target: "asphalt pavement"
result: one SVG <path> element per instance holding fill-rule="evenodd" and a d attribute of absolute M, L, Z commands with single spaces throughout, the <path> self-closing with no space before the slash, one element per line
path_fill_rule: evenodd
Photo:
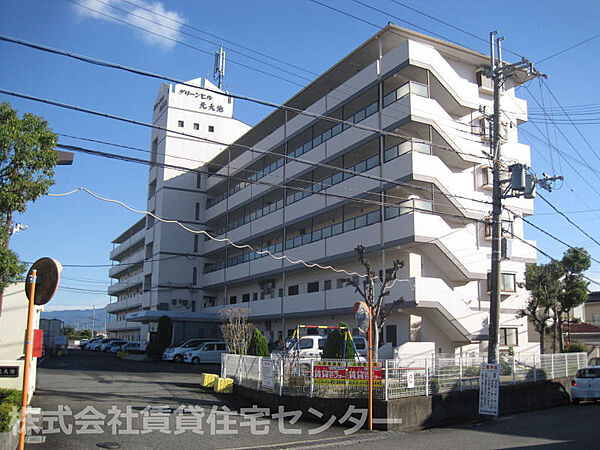
<path fill-rule="evenodd" d="M 42 409 L 42 416 L 34 416 L 33 424 L 40 428 L 32 433 L 42 437 L 46 442 L 26 444 L 29 449 L 87 449 L 110 448 L 134 449 L 261 448 L 290 448 L 349 447 L 355 449 L 383 449 L 403 447 L 414 449 L 456 448 L 460 450 L 490 448 L 600 448 L 600 404 L 584 404 L 516 415 L 489 422 L 406 433 L 352 431 L 353 422 L 323 424 L 306 420 L 314 411 L 293 412 L 283 410 L 279 417 L 265 416 L 263 411 L 232 395 L 219 395 L 199 387 L 199 377 L 202 372 L 218 372 L 219 365 L 197 366 L 164 362 L 123 361 L 112 355 L 74 350 L 70 355 L 46 359 L 38 370 L 38 383 L 32 406 Z"/>

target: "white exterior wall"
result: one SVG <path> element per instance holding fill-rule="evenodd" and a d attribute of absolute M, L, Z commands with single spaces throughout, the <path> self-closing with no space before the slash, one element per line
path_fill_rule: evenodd
<path fill-rule="evenodd" d="M 489 144 L 473 132 L 471 121 L 478 118 L 480 105 L 492 108 L 491 94 L 478 87 L 476 73 L 483 61 L 475 63 L 472 53 L 461 60 L 456 51 L 451 55 L 439 45 L 406 40 L 383 56 L 380 63 L 382 76 L 388 76 L 399 67 L 401 75 L 424 69 L 443 97 L 429 98 L 410 94 L 361 121 L 361 125 L 377 129 L 395 126 L 403 120 L 421 126 L 428 125 L 444 140 L 443 149 L 434 147 L 432 155 L 410 152 L 365 172 L 373 176 L 437 188 L 436 213 L 415 212 L 284 251 L 289 257 L 361 272 L 363 268 L 352 261 L 356 258 L 353 249 L 359 242 L 370 249 L 369 257 L 376 271 L 391 267 L 393 259 L 399 258 L 407 263 L 386 302 L 403 297 L 407 305 L 391 315 L 388 324 L 397 326 L 399 346 L 409 340 L 411 316 L 420 324 L 419 335 L 422 342 L 433 342 L 436 352 L 448 353 L 478 348 L 483 351 L 487 337 L 489 298 L 486 287 L 486 275 L 490 267 L 491 241 L 486 239 L 484 223 L 472 223 L 468 219 L 483 220 L 487 214 L 482 203 L 460 197 L 490 202 L 492 191 L 482 185 L 482 167 L 487 161 L 472 156 L 489 151 Z M 336 289 L 336 274 L 281 262 L 265 257 L 202 274 L 204 293 L 217 299 L 215 306 L 206 306 L 205 312 L 218 312 L 223 306 L 249 308 L 250 319 L 277 338 L 280 330 L 284 336 L 297 324 L 336 325 L 338 321 L 354 322 L 351 312 L 354 302 L 361 298 L 350 288 Z M 348 203 L 346 199 L 313 195 L 223 234 L 235 242 L 249 243 L 287 227 L 293 230 L 294 222 L 328 215 L 334 219 L 335 208 Z M 317 162 L 344 154 L 356 156 L 361 150 L 360 141 L 376 138 L 376 133 L 352 127 L 306 152 L 300 158 Z M 349 95 L 377 82 L 377 63 L 372 61 L 326 98 L 318 98 L 307 110 L 325 114 L 347 101 Z M 503 102 L 516 112 L 511 117 L 515 127 L 508 127 L 503 152 L 507 159 L 530 163 L 529 146 L 518 143 L 516 125 L 526 120 L 526 102 L 515 97 L 512 87 L 503 94 Z M 528 294 L 517 287 L 516 292 L 503 292 L 501 327 L 516 328 L 519 337 L 514 351 L 531 351 L 525 319 L 516 319 L 516 312 L 524 306 Z M 277 188 L 252 183 L 208 210 L 205 217 L 209 229 L 227 213 L 234 215 L 246 204 Z M 316 122 L 314 118 L 298 115 L 258 141 L 255 148 L 267 150 L 280 146 L 286 132 L 288 136 Z M 517 283 L 522 281 L 526 263 L 536 261 L 535 250 L 513 238 L 513 256 L 502 264 L 502 272 L 515 275 Z M 380 189 L 379 182 L 354 176 L 329 188 L 326 193 L 353 196 L 360 191 Z M 281 184 L 283 179 L 305 174 L 314 169 L 297 162 L 291 161 L 258 181 Z M 220 261 L 222 244 L 207 241 L 203 248 L 207 263 Z M 231 163 L 234 171 L 260 159 L 261 155 L 244 152 Z M 525 214 L 533 213 L 533 200 L 511 199 L 505 204 Z M 274 280 L 273 298 L 261 299 L 259 282 Z M 209 176 L 207 194 L 210 198 L 225 181 Z M 425 199 L 421 191 L 405 187 L 397 191 L 399 196 L 416 195 Z M 515 236 L 523 237 L 523 223 L 517 219 L 512 226 Z M 319 281 L 319 292 L 307 293 L 307 283 Z M 404 135 L 411 133 L 411 128 L 401 125 L 397 132 Z M 299 286 L 299 295 L 288 295 L 288 287 Z M 324 291 L 324 280 L 332 280 L 332 290 Z M 243 295 L 248 293 L 250 302 L 242 302 Z M 385 248 L 385 264 L 382 259 L 380 248 Z M 236 304 L 230 305 L 231 296 L 236 296 Z M 452 159 L 447 151 L 456 151 Z"/>
<path fill-rule="evenodd" d="M 157 128 L 153 129 L 150 141 L 150 149 L 156 152 L 152 157 L 158 164 L 149 169 L 147 210 L 165 219 L 176 220 L 193 230 L 202 230 L 206 198 L 204 192 L 206 182 L 205 163 L 213 158 L 228 144 L 232 142 L 247 130 L 248 126 L 233 118 L 233 98 L 206 90 L 219 90 L 208 81 L 200 78 L 188 82 L 184 85 L 161 84 L 153 109 L 153 123 Z M 202 298 L 199 282 L 202 270 L 202 259 L 199 251 L 194 252 L 194 235 L 175 224 L 155 220 L 135 235 L 143 237 L 144 247 L 139 253 L 126 259 L 121 263 L 144 261 L 140 273 L 118 281 L 141 280 L 144 291 L 136 295 L 130 295 L 109 305 L 109 311 L 115 318 L 107 325 L 112 334 L 126 339 L 148 341 L 150 332 L 155 331 L 157 325 L 126 321 L 127 314 L 166 306 L 169 310 L 188 312 L 193 311 L 192 302 L 199 303 Z M 198 235 L 198 251 L 204 241 L 204 235 Z M 197 269 L 197 284 L 193 283 L 193 267 Z M 201 206 L 198 217 L 195 212 L 197 202 Z M 198 180 L 198 172 L 203 173 Z"/>

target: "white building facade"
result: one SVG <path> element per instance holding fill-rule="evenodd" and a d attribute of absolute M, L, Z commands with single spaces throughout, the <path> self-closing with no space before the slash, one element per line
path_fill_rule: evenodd
<path fill-rule="evenodd" d="M 481 110 L 492 111 L 492 92 L 480 69 L 490 62 L 483 54 L 389 24 L 284 104 L 294 110 L 279 108 L 246 133 L 241 125 L 227 136 L 242 135 L 230 146 L 213 145 L 207 153 L 194 153 L 194 159 L 205 161 L 203 176 L 193 172 L 176 174 L 158 167 L 150 170 L 150 192 L 156 178 L 156 193 L 149 198 L 148 209 L 161 216 L 179 218 L 216 236 L 252 247 L 244 249 L 189 233 L 171 224 L 152 225 L 145 233 L 145 253 L 155 258 L 176 254 L 197 256 L 182 269 L 171 261 L 144 262 L 144 289 L 151 288 L 142 308 L 156 311 L 128 314 L 129 320 L 154 320 L 166 302 L 171 316 L 180 299 L 196 302 L 190 314 L 201 324 L 215 319 L 222 308 L 247 308 L 251 320 L 273 341 L 289 336 L 298 324 L 325 325 L 354 324 L 353 304 L 362 298 L 343 282 L 347 275 L 261 255 L 254 250 L 267 250 L 276 255 L 362 273 L 354 247 L 362 243 L 375 272 L 385 277 L 396 259 L 405 262 L 385 303 L 403 302 L 391 314 L 380 339 L 401 353 L 486 351 L 488 335 L 489 297 L 487 286 L 491 249 L 488 221 L 492 191 L 487 126 Z M 502 263 L 501 345 L 505 349 L 534 352 L 538 344 L 529 343 L 526 318 L 516 318 L 528 295 L 521 287 L 526 264 L 536 262 L 535 250 L 519 239 L 510 239 L 512 252 Z M 526 102 L 516 97 L 509 80 L 501 94 L 504 113 L 502 153 L 506 161 L 530 164 L 530 148 L 518 142 L 517 125 L 527 120 Z M 503 226 L 507 238 L 523 236 L 523 221 L 507 214 Z M 157 156 L 201 145 L 171 135 L 172 143 L 162 152 L 159 138 Z M 190 116 L 154 118 L 172 130 L 203 115 L 196 110 Z M 504 204 L 520 214 L 533 214 L 533 200 L 509 199 Z M 158 191 L 167 182 L 173 189 Z M 153 143 L 161 133 L 154 130 Z"/>
<path fill-rule="evenodd" d="M 116 281 L 107 292 L 117 300 L 108 304 L 108 312 L 115 318 L 106 325 L 111 336 L 138 341 L 149 341 L 156 330 L 156 322 L 161 315 L 170 315 L 177 323 L 176 334 L 181 334 L 181 338 L 206 331 L 207 325 L 197 321 L 196 313 L 200 310 L 202 296 L 200 292 L 201 272 L 201 235 L 194 235 L 178 225 L 159 221 L 149 215 L 138 221 L 113 241 L 115 246 L 110 255 L 115 265 L 109 269 L 109 276 Z M 147 209 L 158 217 L 176 221 L 193 230 L 204 230 L 200 207 L 206 203 L 202 175 L 206 163 L 247 130 L 248 126 L 233 118 L 233 98 L 214 92 L 219 90 L 207 80 L 195 79 L 181 85 L 162 84 L 153 107 L 153 129 L 151 137 L 151 167 L 149 171 Z M 210 330 L 214 334 L 217 328 L 213 321 Z"/>

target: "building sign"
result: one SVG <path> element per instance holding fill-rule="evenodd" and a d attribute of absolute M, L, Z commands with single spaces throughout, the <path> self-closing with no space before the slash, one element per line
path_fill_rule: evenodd
<path fill-rule="evenodd" d="M 209 92 L 200 90 L 196 90 L 185 87 L 184 89 L 183 87 L 176 90 L 178 97 L 186 99 L 186 103 L 190 100 L 194 100 L 193 105 L 194 109 L 204 113 L 225 114 L 226 110 L 225 105 L 227 103 L 227 99 L 225 96 L 213 94 Z"/>
<path fill-rule="evenodd" d="M 313 365 L 313 378 L 315 384 L 346 384 L 346 363 L 330 363 L 326 365 L 318 364 Z"/>
<path fill-rule="evenodd" d="M 326 365 L 322 364 L 315 364 L 313 368 L 313 378 L 315 384 L 338 384 L 361 385 L 367 385 L 369 376 L 368 363 L 340 362 L 338 363 L 330 363 Z M 373 382 L 374 386 L 381 386 L 383 377 L 381 363 L 373 363 Z"/>
<path fill-rule="evenodd" d="M 480 365 L 480 379 L 479 408 L 479 414 L 497 416 L 499 412 L 499 401 L 500 379 L 500 364 L 487 364 L 485 363 Z"/>
<path fill-rule="evenodd" d="M 6 377 L 6 378 L 10 377 L 15 378 L 19 376 L 19 366 L 0 366 L 0 377 Z"/>
<path fill-rule="evenodd" d="M 262 358 L 261 363 L 261 382 L 262 386 L 266 388 L 273 389 L 274 387 L 274 382 L 273 363 L 271 359 L 267 358 Z"/>

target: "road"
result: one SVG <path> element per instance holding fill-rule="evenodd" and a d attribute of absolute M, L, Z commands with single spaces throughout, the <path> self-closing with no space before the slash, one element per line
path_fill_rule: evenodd
<path fill-rule="evenodd" d="M 462 450 L 488 448 L 600 448 L 598 420 L 600 404 L 586 404 L 521 414 L 491 422 L 407 433 L 359 431 L 347 436 L 350 423 L 345 426 L 334 424 L 322 432 L 311 434 L 322 425 L 304 419 L 306 411 L 297 422 L 291 424 L 289 416 L 279 419 L 259 417 L 241 409 L 253 406 L 231 395 L 216 395 L 199 387 L 199 374 L 206 371 L 215 372 L 220 368 L 216 365 L 199 367 L 173 363 L 124 361 L 113 356 L 76 350 L 70 355 L 47 359 L 38 370 L 38 386 L 32 405 L 43 410 L 43 419 L 37 416 L 40 431 L 34 433 L 45 437 L 45 443 L 26 445 L 31 449 L 98 449 L 100 444 L 115 443 L 122 449 L 251 448 L 307 448 L 344 446 L 354 449 L 371 449 L 376 445 L 379 450 L 403 447 L 417 449 L 458 448 Z M 280 425 L 299 434 L 289 434 L 279 431 Z M 61 414 L 65 418 L 62 431 L 58 419 Z M 253 432 L 251 425 L 259 432 L 267 430 L 266 435 Z"/>

